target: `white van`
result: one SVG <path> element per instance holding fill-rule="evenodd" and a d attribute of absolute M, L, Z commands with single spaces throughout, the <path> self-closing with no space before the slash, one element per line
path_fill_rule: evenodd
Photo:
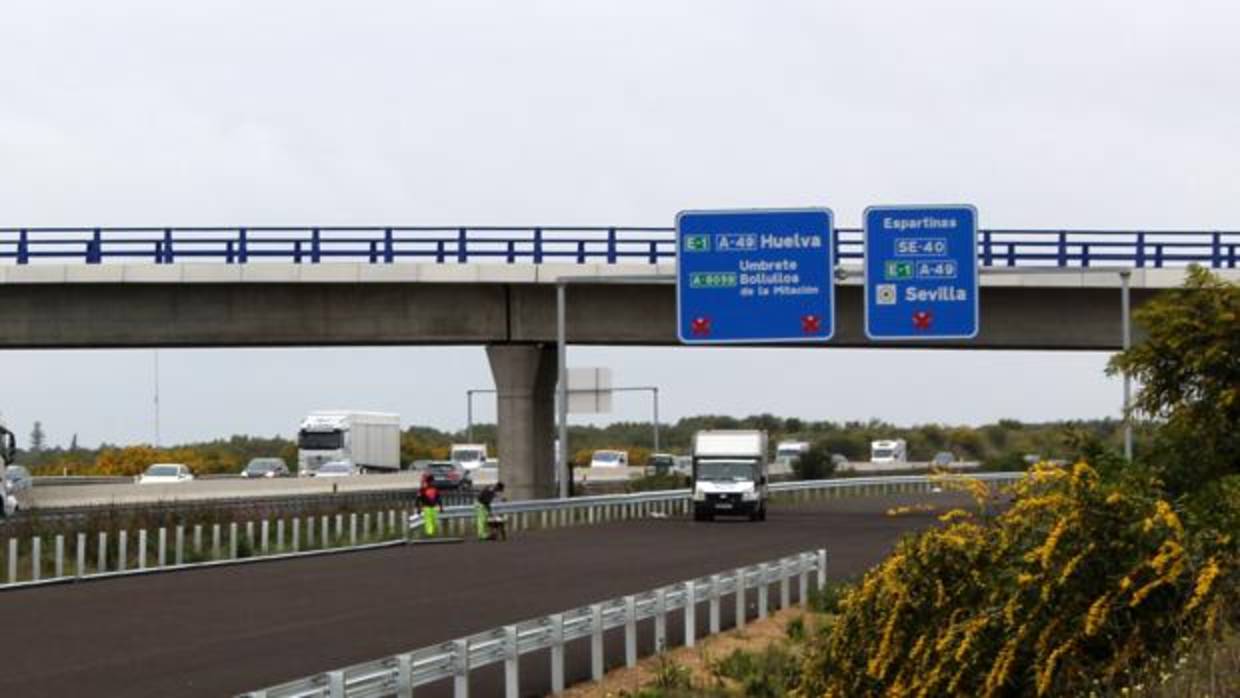
<path fill-rule="evenodd" d="M 486 466 L 488 459 L 486 444 L 452 444 L 449 459 L 458 464 L 468 472 Z"/>
<path fill-rule="evenodd" d="M 628 455 L 627 451 L 619 450 L 597 450 L 593 452 L 590 465 L 591 468 L 628 467 Z"/>
<path fill-rule="evenodd" d="M 753 430 L 716 430 L 699 432 L 695 435 L 692 468 L 694 512 L 695 520 L 708 521 L 719 515 L 747 515 L 751 521 L 765 520 L 768 495 L 769 464 L 767 455 L 768 441 L 766 432 Z"/>

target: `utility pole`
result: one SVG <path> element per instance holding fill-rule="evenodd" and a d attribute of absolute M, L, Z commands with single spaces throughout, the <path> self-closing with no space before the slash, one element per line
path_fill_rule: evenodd
<path fill-rule="evenodd" d="M 153 353 L 154 399 L 154 435 L 155 445 L 157 448 L 161 446 L 160 419 L 160 381 L 159 350 L 155 349 Z"/>
<path fill-rule="evenodd" d="M 1127 269 L 1119 272 L 1121 283 L 1122 341 L 1123 351 L 1128 351 L 1131 347 L 1130 279 L 1132 271 Z M 1133 433 L 1130 413 L 1131 407 L 1131 378 L 1126 370 L 1123 375 L 1124 455 L 1127 461 L 1131 462 L 1133 458 Z"/>

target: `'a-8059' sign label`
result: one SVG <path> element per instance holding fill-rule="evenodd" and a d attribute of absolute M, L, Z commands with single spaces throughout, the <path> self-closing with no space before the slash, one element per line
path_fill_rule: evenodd
<path fill-rule="evenodd" d="M 737 286 L 737 274 L 729 272 L 695 272 L 690 275 L 690 284 L 691 288 L 733 288 Z"/>
<path fill-rule="evenodd" d="M 822 342 L 830 338 L 834 328 L 833 296 L 834 236 L 831 211 L 824 209 L 797 209 L 793 210 L 695 211 L 681 213 L 677 219 L 677 266 L 678 337 L 685 343 L 753 343 Z"/>

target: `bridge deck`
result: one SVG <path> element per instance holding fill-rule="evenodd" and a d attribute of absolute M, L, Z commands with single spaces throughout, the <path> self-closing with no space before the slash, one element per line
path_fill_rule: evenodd
<path fill-rule="evenodd" d="M 826 547 L 831 578 L 856 575 L 877 561 L 904 531 L 932 523 L 931 515 L 894 518 L 883 515 L 887 507 L 919 501 L 959 502 L 951 495 L 911 495 L 899 497 L 837 499 L 773 511 L 766 523 L 656 520 L 518 534 L 510 543 L 417 547 L 20 590 L 0 594 L 1 696 L 71 695 L 87 690 L 94 696 L 218 696 L 264 687 L 297 677 L 424 646 L 501 625 L 796 552 Z M 545 654 L 522 659 L 522 694 L 542 695 L 550 688 Z M 589 674 L 588 645 L 581 641 L 568 648 L 568 670 L 575 681 Z M 473 686 L 476 695 L 499 695 L 499 667 L 477 672 Z M 681 621 L 668 622 L 672 641 L 679 642 Z M 642 627 L 643 652 L 650 652 L 651 628 Z M 608 647 L 609 666 L 623 657 L 623 650 Z M 441 695 L 436 686 L 418 695 Z"/>

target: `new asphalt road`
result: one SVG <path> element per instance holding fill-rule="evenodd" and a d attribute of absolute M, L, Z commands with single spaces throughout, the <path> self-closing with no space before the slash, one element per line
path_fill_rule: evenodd
<path fill-rule="evenodd" d="M 268 686 L 302 676 L 433 644 L 498 626 L 798 552 L 827 548 L 830 578 L 852 577 L 879 561 L 904 532 L 934 523 L 933 513 L 891 517 L 884 512 L 895 505 L 929 502 L 944 508 L 961 500 L 949 494 L 834 499 L 773 509 L 766 522 L 728 521 L 697 523 L 682 519 L 658 519 L 517 534 L 510 542 L 407 547 L 85 582 L 0 592 L 0 696 L 223 696 Z M 543 695 L 550 687 L 546 652 L 521 658 L 522 694 Z M 474 696 L 500 695 L 500 667 L 489 667 L 471 675 Z M 569 646 L 567 664 L 571 680 L 585 680 L 589 671 L 587 640 Z M 618 634 L 608 634 L 608 667 L 623 661 Z M 639 632 L 642 653 L 651 651 L 651 628 L 644 622 Z M 448 686 L 433 686 L 418 695 L 448 695 Z M 668 623 L 672 642 L 680 642 L 679 620 Z M 731 624 L 731 603 L 725 603 L 724 626 Z M 707 613 L 697 613 L 704 628 Z"/>

